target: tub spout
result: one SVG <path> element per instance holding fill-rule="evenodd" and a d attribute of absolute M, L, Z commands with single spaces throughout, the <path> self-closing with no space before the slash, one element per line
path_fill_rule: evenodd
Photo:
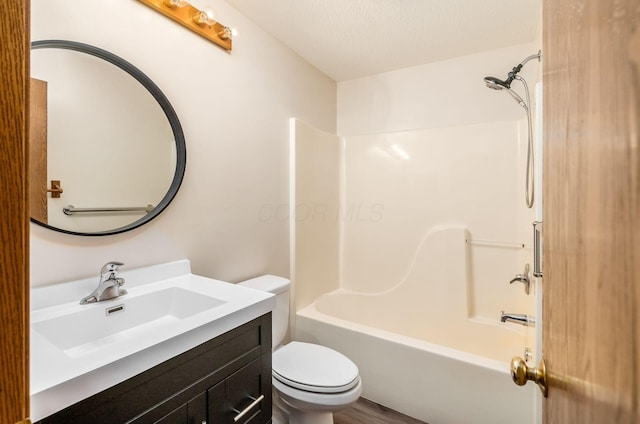
<path fill-rule="evenodd" d="M 501 313 L 501 322 L 510 322 L 518 324 L 525 326 L 535 327 L 535 318 L 524 314 L 517 314 L 505 313 L 503 310 Z"/>

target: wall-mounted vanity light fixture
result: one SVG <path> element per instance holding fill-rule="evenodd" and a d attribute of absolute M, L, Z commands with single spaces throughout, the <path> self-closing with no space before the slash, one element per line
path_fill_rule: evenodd
<path fill-rule="evenodd" d="M 214 12 L 209 9 L 198 9 L 185 0 L 138 0 L 144 4 L 159 12 L 214 43 L 223 48 L 230 51 L 232 50 L 232 38 L 236 34 L 235 29 L 223 25 L 218 22 Z"/>

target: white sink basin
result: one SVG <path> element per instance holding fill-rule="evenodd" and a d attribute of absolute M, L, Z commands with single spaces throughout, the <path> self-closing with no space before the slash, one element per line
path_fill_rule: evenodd
<path fill-rule="evenodd" d="M 100 302 L 87 309 L 85 305 L 78 307 L 71 307 L 68 313 L 33 323 L 32 329 L 37 332 L 70 357 L 78 357 L 95 351 L 111 343 L 127 340 L 134 340 L 151 331 L 160 331 L 183 319 L 227 303 L 222 300 L 178 287 L 172 287 L 135 296 L 125 296 L 106 302 Z"/>
<path fill-rule="evenodd" d="M 275 303 L 274 295 L 233 284 L 191 274 L 189 261 L 184 260 L 120 273 L 128 293 L 118 298 L 80 306 L 79 300 L 94 290 L 98 282 L 98 277 L 31 289 L 30 389 L 31 393 L 31 418 L 34 422 L 136 375 L 273 310 Z"/>

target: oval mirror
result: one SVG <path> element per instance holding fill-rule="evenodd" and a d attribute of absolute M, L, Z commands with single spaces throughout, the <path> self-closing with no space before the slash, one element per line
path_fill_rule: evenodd
<path fill-rule="evenodd" d="M 47 228 L 70 234 L 93 236 L 116 234 L 134 229 L 152 220 L 164 210 L 176 195 L 184 175 L 186 163 L 186 150 L 183 132 L 175 111 L 160 89 L 142 72 L 124 59 L 94 46 L 66 40 L 46 40 L 32 42 L 31 63 L 31 77 L 29 179 L 31 221 Z"/>

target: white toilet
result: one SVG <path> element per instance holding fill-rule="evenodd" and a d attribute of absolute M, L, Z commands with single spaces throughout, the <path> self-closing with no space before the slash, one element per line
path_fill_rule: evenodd
<path fill-rule="evenodd" d="M 357 366 L 345 356 L 327 347 L 314 344 L 293 341 L 283 346 L 280 345 L 285 337 L 289 320 L 289 303 L 290 281 L 284 278 L 270 275 L 266 275 L 239 283 L 243 286 L 276 294 L 276 307 L 272 315 L 272 345 L 273 419 L 274 424 L 333 424 L 333 412 L 348 406 L 355 402 L 361 394 L 362 386 Z"/>

